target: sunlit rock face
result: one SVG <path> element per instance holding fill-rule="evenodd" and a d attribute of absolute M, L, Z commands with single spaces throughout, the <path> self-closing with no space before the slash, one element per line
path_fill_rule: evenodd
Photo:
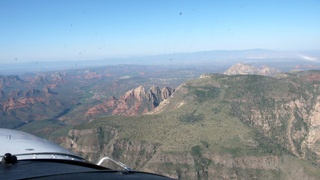
<path fill-rule="evenodd" d="M 160 87 L 152 86 L 147 92 L 143 86 L 140 86 L 136 88 L 128 91 L 122 96 L 121 95 L 119 99 L 112 97 L 108 100 L 93 107 L 89 109 L 86 113 L 86 117 L 92 117 L 104 114 L 117 115 L 133 116 L 149 112 L 150 111 L 159 106 L 162 101 L 168 98 L 174 93 L 174 89 L 168 88 L 170 87 L 165 87 L 160 90 Z"/>
<path fill-rule="evenodd" d="M 267 66 L 260 68 L 258 68 L 254 66 L 246 64 L 241 63 L 237 63 L 231 67 L 226 71 L 222 74 L 229 75 L 249 75 L 247 74 L 261 75 L 270 76 L 280 72 L 278 69 L 272 68 Z"/>

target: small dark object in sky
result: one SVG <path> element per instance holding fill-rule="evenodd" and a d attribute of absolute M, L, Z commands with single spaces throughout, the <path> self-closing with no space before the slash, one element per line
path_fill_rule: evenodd
<path fill-rule="evenodd" d="M 180 12 L 179 15 L 182 15 L 182 12 Z"/>

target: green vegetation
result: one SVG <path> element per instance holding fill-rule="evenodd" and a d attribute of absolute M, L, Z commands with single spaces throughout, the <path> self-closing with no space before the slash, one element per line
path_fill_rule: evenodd
<path fill-rule="evenodd" d="M 208 168 L 212 161 L 210 159 L 203 157 L 202 152 L 202 148 L 198 145 L 193 147 L 192 146 L 191 153 L 194 159 L 195 163 L 195 169 L 197 173 L 197 178 L 200 179 L 209 179 L 208 170 Z"/>
<path fill-rule="evenodd" d="M 190 90 L 191 94 L 195 95 L 195 100 L 200 103 L 204 102 L 205 101 L 214 99 L 218 97 L 220 93 L 220 88 L 208 86 L 199 87 L 191 86 L 186 87 Z"/>
<path fill-rule="evenodd" d="M 199 122 L 204 120 L 204 115 L 202 114 L 197 115 L 194 113 L 197 111 L 193 111 L 195 112 L 185 114 L 179 116 L 178 119 L 182 122 L 188 123 L 192 123 Z"/>
<path fill-rule="evenodd" d="M 67 126 L 60 122 L 55 120 L 44 120 L 40 121 L 34 121 L 23 126 L 17 129 L 19 130 L 30 133 L 39 137 L 46 138 L 53 138 L 57 136 L 65 136 L 71 128 L 71 126 Z"/>

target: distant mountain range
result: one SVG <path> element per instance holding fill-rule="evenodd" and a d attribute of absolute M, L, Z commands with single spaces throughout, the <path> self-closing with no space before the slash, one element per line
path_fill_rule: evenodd
<path fill-rule="evenodd" d="M 306 70 L 304 69 L 320 68 L 320 51 L 296 52 L 279 51 L 260 49 L 251 49 L 249 50 L 225 50 L 207 51 L 187 53 L 182 53 L 159 55 L 139 57 L 121 58 L 114 58 L 97 60 L 75 61 L 38 61 L 23 63 L 1 64 L 0 69 L 0 74 L 19 74 L 27 72 L 34 72 L 53 71 L 70 69 L 74 69 L 112 65 L 126 64 L 149 65 L 178 66 L 178 67 L 185 66 L 195 66 L 193 65 L 202 66 L 215 65 L 224 68 L 230 67 L 232 65 L 239 62 L 255 65 L 257 66 L 266 65 L 275 67 L 283 71 L 287 71 L 296 67 L 297 65 L 301 69 Z"/>

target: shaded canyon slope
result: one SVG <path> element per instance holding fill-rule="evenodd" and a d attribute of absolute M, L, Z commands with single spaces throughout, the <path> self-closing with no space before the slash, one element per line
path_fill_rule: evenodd
<path fill-rule="evenodd" d="M 57 132 L 51 139 L 94 162 L 103 156 L 108 155 L 126 164 L 134 169 L 159 173 L 175 178 L 190 179 L 319 179 L 320 151 L 320 111 L 320 71 L 308 71 L 293 73 L 281 73 L 270 77 L 258 75 L 235 75 L 207 74 L 198 79 L 190 80 L 179 86 L 171 96 L 165 99 L 153 110 L 147 114 L 129 117 L 125 116 L 94 117 L 91 121 L 75 127 L 63 133 Z M 140 86 L 139 94 L 136 89 L 122 97 L 133 97 L 144 92 Z"/>

